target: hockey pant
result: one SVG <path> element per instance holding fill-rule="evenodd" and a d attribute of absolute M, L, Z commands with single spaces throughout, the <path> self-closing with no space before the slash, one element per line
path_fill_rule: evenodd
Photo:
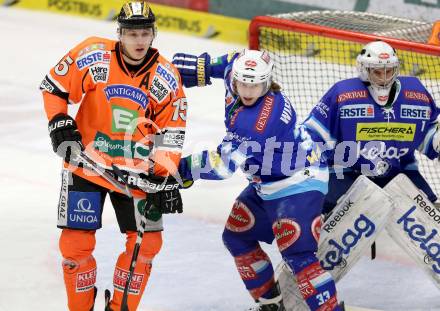
<path fill-rule="evenodd" d="M 261 298 L 267 299 L 274 298 L 275 286 L 273 266 L 268 256 L 261 248 L 259 242 L 271 243 L 275 238 L 283 258 L 295 275 L 303 298 L 311 310 L 327 311 L 338 310 L 335 284 L 330 274 L 322 269 L 315 255 L 321 222 L 322 203 L 324 198 L 323 194 L 317 191 L 310 191 L 272 200 L 262 200 L 257 194 L 253 186 L 249 185 L 239 196 L 234 204 L 224 229 L 223 240 L 225 245 L 235 260 L 237 269 L 246 287 L 253 298 L 257 301 Z"/>
<path fill-rule="evenodd" d="M 62 263 L 65 283 L 68 300 L 68 306 L 70 311 L 88 311 L 92 310 L 94 303 L 94 288 L 96 281 L 96 262 L 92 254 L 95 247 L 95 231 L 74 230 L 70 229 L 63 229 L 60 239 L 59 244 L 62 255 L 64 259 Z M 150 274 L 152 260 L 159 251 L 162 244 L 161 232 L 146 232 L 144 235 L 135 269 L 129 291 L 128 302 L 128 306 L 129 310 L 136 310 L 138 306 Z M 119 311 L 121 305 L 122 297 L 136 238 L 137 233 L 133 231 L 128 231 L 125 251 L 119 255 L 115 268 L 113 281 L 114 285 L 114 295 L 109 307 L 114 311 Z"/>

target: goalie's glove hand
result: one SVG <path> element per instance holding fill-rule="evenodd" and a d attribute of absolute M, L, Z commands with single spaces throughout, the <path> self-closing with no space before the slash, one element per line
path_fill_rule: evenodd
<path fill-rule="evenodd" d="M 76 123 L 74 119 L 68 115 L 60 113 L 56 115 L 49 121 L 48 128 L 51 141 L 54 152 L 63 158 L 67 162 L 69 162 L 72 151 L 75 153 L 84 150 L 84 147 L 81 141 L 82 137 L 77 127 Z"/>
<path fill-rule="evenodd" d="M 139 176 L 142 180 L 142 184 L 137 186 L 141 189 L 146 192 L 148 197 L 149 195 L 153 204 L 162 214 L 177 213 L 183 213 L 183 204 L 181 195 L 179 191 L 180 186 L 176 179 L 171 176 L 165 177 L 154 175 L 150 175 L 140 174 Z"/>
<path fill-rule="evenodd" d="M 211 84 L 210 78 L 211 76 L 211 72 L 210 63 L 211 59 L 209 53 L 204 53 L 199 56 L 188 54 L 182 53 L 178 53 L 173 56 L 172 62 L 179 72 L 181 76 L 184 87 L 205 86 Z"/>

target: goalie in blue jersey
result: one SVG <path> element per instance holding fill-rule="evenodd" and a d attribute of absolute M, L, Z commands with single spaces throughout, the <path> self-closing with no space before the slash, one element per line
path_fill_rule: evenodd
<path fill-rule="evenodd" d="M 323 156 L 327 157 L 330 170 L 329 191 L 325 198 L 324 209 L 327 218 L 323 225 L 318 255 L 322 266 L 331 273 L 337 282 L 359 259 L 366 247 L 372 244 L 380 231 L 385 227 L 393 239 L 428 273 L 440 289 L 440 250 L 440 237 L 437 233 L 440 210 L 432 205 L 438 198 L 419 171 L 415 155 L 416 149 L 430 159 L 438 159 L 440 148 L 439 110 L 429 92 L 416 77 L 399 76 L 400 63 L 394 48 L 382 41 L 375 41 L 365 45 L 356 59 L 359 77 L 340 81 L 333 85 L 321 99 L 304 122 L 314 141 L 320 144 Z M 421 230 L 416 234 L 408 228 L 412 223 Z M 420 236 L 425 231 L 431 238 L 425 240 Z M 426 265 L 427 260 L 435 265 Z M 419 247 L 421 240 L 424 244 Z"/>
<path fill-rule="evenodd" d="M 270 243 L 276 239 L 279 250 L 294 275 L 303 300 L 311 310 L 341 310 L 337 302 L 335 285 L 331 275 L 322 269 L 315 254 L 319 237 L 323 197 L 327 193 L 328 169 L 320 160 L 319 151 L 304 127 L 298 126 L 295 112 L 292 105 L 272 79 L 273 62 L 267 53 L 254 50 L 245 50 L 240 53 L 233 53 L 212 59 L 207 53 L 197 56 L 179 53 L 174 56 L 173 63 L 179 71 L 185 87 L 210 85 L 210 78 L 223 78 L 226 90 L 225 103 L 225 124 L 227 132 L 222 142 L 216 150 L 193 154 L 181 160 L 179 170 L 184 179 L 191 181 L 198 179 L 221 180 L 230 177 L 237 168 L 242 168 L 249 180 L 249 184 L 236 199 L 224 229 L 223 242 L 233 257 L 239 274 L 251 296 L 259 303 L 256 310 L 265 311 L 284 310 L 282 297 L 274 279 L 274 272 L 271 261 L 260 246 L 260 242 Z"/>
<path fill-rule="evenodd" d="M 431 202 L 435 202 L 437 198 L 434 192 L 419 172 L 414 152 L 418 150 L 429 158 L 434 159 L 438 158 L 440 147 L 440 136 L 437 119 L 439 112 L 431 95 L 417 77 L 399 76 L 400 63 L 394 48 L 381 40 L 366 44 L 357 58 L 359 77 L 340 81 L 330 88 L 314 108 L 304 123 L 314 134 L 313 140 L 325 142 L 330 169 L 329 193 L 326 197 L 324 210 L 327 214 L 332 210 L 340 196 L 344 194 L 358 176 L 363 174 L 382 188 L 399 173 L 404 173 L 425 193 Z"/>

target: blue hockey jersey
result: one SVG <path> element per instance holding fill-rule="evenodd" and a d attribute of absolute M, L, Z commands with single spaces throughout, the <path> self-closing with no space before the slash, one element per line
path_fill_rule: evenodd
<path fill-rule="evenodd" d="M 326 165 L 320 161 L 320 152 L 303 126 L 298 126 L 295 111 L 289 99 L 281 92 L 269 92 L 258 99 L 253 106 L 244 106 L 240 101 L 238 96 L 232 92 L 231 83 L 231 75 L 232 63 L 238 54 L 234 53 L 211 60 L 211 77 L 224 79 L 226 91 L 225 98 L 225 117 L 224 121 L 227 132 L 221 144 L 213 151 L 204 151 L 181 160 L 179 171 L 187 179 L 224 179 L 230 177 L 237 168 L 241 168 L 256 188 L 260 196 L 266 201 L 301 192 L 316 190 L 325 194 L 327 190 L 328 174 Z"/>
<path fill-rule="evenodd" d="M 313 109 L 304 123 L 312 132 L 313 139 L 327 144 L 325 153 L 328 157 L 329 163 L 334 169 L 354 170 L 369 176 L 392 176 L 404 170 L 417 170 L 417 163 L 415 157 L 415 150 L 419 150 L 431 159 L 438 157 L 438 153 L 434 149 L 432 145 L 432 139 L 436 129 L 436 121 L 439 111 L 429 93 L 416 77 L 399 77 L 396 81 L 396 91 L 393 104 L 388 107 L 382 107 L 376 103 L 370 95 L 366 84 L 358 78 L 349 79 L 338 82 L 327 92 Z"/>

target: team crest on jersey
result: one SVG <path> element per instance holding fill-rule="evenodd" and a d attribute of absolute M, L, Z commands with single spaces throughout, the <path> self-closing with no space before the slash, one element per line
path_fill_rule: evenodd
<path fill-rule="evenodd" d="M 281 219 L 273 223 L 272 228 L 280 251 L 283 251 L 293 244 L 297 241 L 301 234 L 301 229 L 298 223 L 291 219 Z"/>
<path fill-rule="evenodd" d="M 340 108 L 340 117 L 341 119 L 362 118 L 373 118 L 374 116 L 374 106 L 371 104 L 355 104 L 351 105 L 346 105 Z"/>
<path fill-rule="evenodd" d="M 167 84 L 171 87 L 174 92 L 176 92 L 178 88 L 178 81 L 173 73 L 160 64 L 159 64 L 156 70 L 156 73 L 165 80 Z"/>
<path fill-rule="evenodd" d="M 226 228 L 231 231 L 236 232 L 242 232 L 246 231 L 250 229 L 254 226 L 255 222 L 255 217 L 246 205 L 240 201 L 236 201 L 233 206 L 230 214 L 226 224 Z"/>
<path fill-rule="evenodd" d="M 139 88 L 128 85 L 120 84 L 115 84 L 113 85 L 109 85 L 103 89 L 108 102 L 113 98 L 121 98 L 130 100 L 138 104 L 145 110 L 149 102 L 148 96 Z"/>
<path fill-rule="evenodd" d="M 400 112 L 401 119 L 402 118 L 412 119 L 429 120 L 431 116 L 431 108 L 428 106 L 423 106 L 405 105 L 401 105 Z"/>
<path fill-rule="evenodd" d="M 99 63 L 108 64 L 110 63 L 111 55 L 112 54 L 108 51 L 100 50 L 95 50 L 97 51 L 92 51 L 80 57 L 76 60 L 76 64 L 79 70 L 86 68 Z"/>
<path fill-rule="evenodd" d="M 170 92 L 170 89 L 167 84 L 162 82 L 162 80 L 158 76 L 154 76 L 153 80 L 149 89 L 151 97 L 158 103 L 162 103 L 162 102 L 167 96 Z"/>

